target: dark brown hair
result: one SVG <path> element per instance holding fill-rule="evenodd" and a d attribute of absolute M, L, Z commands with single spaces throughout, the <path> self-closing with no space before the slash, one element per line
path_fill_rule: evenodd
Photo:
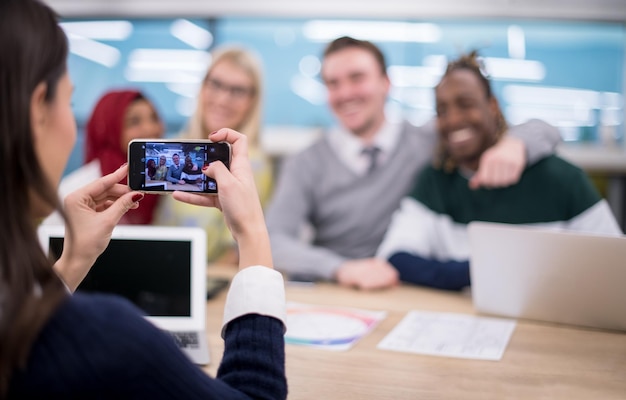
<path fill-rule="evenodd" d="M 371 42 L 368 41 L 355 39 L 347 36 L 343 36 L 336 39 L 329 43 L 325 49 L 323 55 L 324 58 L 336 52 L 349 48 L 359 48 L 371 53 L 379 65 L 382 74 L 386 76 L 387 75 L 387 71 L 385 58 L 381 50 Z"/>
<path fill-rule="evenodd" d="M 44 174 L 33 145 L 34 140 L 31 123 L 31 97 L 38 84 L 45 82 L 47 90 L 44 101 L 50 102 L 54 100 L 58 82 L 65 72 L 68 52 L 67 38 L 59 26 L 54 12 L 38 0 L 0 0 L 0 48 L 2 52 L 0 59 L 0 172 L 0 232 L 0 397 L 5 397 L 13 370 L 25 367 L 30 348 L 42 327 L 67 293 L 63 284 L 53 271 L 51 263 L 39 244 L 36 227 L 31 211 L 33 194 L 37 196 L 52 207 L 60 209 L 56 191 Z"/>
<path fill-rule="evenodd" d="M 440 81 L 440 82 L 455 71 L 462 70 L 467 70 L 473 73 L 478 79 L 485 91 L 486 98 L 495 100 L 497 108 L 496 115 L 496 133 L 494 143 L 500 140 L 507 130 L 507 123 L 499 105 L 492 92 L 490 81 L 483 64 L 476 50 L 474 50 L 469 53 L 463 54 L 458 58 L 449 62 L 445 72 Z M 442 168 L 447 172 L 451 172 L 456 168 L 456 164 L 450 158 L 441 140 L 438 145 L 437 152 L 434 162 L 435 168 Z M 440 85 L 438 84 L 435 89 Z"/>

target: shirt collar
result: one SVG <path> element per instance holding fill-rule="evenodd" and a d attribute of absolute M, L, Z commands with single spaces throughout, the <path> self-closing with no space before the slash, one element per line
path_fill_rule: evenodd
<path fill-rule="evenodd" d="M 360 138 L 342 127 L 334 127 L 327 132 L 328 139 L 333 149 L 341 160 L 350 168 L 357 171 L 361 170 L 358 160 L 362 157 L 362 151 L 365 146 L 377 146 L 380 150 L 381 163 L 385 162 L 398 143 L 402 129 L 401 123 L 391 122 L 386 120 L 381 128 L 376 134 L 372 142 L 366 145 Z"/>
<path fill-rule="evenodd" d="M 335 148 L 352 154 L 361 154 L 362 149 L 367 146 L 360 138 L 343 128 L 336 127 L 328 131 L 329 140 Z M 391 152 L 399 141 L 401 130 L 401 124 L 393 122 L 385 121 L 382 127 L 376 134 L 373 141 L 369 146 L 377 146 L 382 152 L 387 154 Z"/>

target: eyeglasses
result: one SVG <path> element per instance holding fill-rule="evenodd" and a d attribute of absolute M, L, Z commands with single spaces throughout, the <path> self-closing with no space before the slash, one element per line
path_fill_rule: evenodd
<path fill-rule="evenodd" d="M 251 96 L 255 90 L 253 88 L 249 87 L 234 85 L 229 85 L 224 83 L 217 79 L 213 78 L 208 78 L 207 81 L 208 88 L 212 91 L 222 91 L 228 93 L 232 98 L 237 99 L 242 99 Z"/>

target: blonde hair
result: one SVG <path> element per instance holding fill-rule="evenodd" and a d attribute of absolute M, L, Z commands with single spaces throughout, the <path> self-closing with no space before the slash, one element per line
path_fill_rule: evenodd
<path fill-rule="evenodd" d="M 212 61 L 202 81 L 202 87 L 207 84 L 208 78 L 216 65 L 222 62 L 229 62 L 240 68 L 252 78 L 252 101 L 251 108 L 244 119 L 238 126 L 230 127 L 244 134 L 248 137 L 248 143 L 250 147 L 258 147 L 261 123 L 262 71 L 261 63 L 258 57 L 250 51 L 239 47 L 224 47 L 213 52 Z M 181 133 L 181 137 L 195 139 L 202 138 L 206 138 L 210 133 L 204 125 L 204 120 L 203 116 L 205 108 L 203 97 L 199 92 L 197 99 L 196 110 Z"/>

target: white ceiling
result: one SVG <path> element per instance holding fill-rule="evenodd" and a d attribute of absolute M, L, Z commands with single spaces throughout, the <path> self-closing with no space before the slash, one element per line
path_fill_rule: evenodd
<path fill-rule="evenodd" d="M 410 18 L 414 19 L 458 17 L 467 18 L 528 18 L 626 22 L 626 0 L 430 0 L 237 0 L 44 0 L 49 4 L 63 17 L 109 17 L 114 16 L 137 17 L 170 17 L 174 16 L 197 17 L 235 16 L 290 17 L 394 18 Z"/>

